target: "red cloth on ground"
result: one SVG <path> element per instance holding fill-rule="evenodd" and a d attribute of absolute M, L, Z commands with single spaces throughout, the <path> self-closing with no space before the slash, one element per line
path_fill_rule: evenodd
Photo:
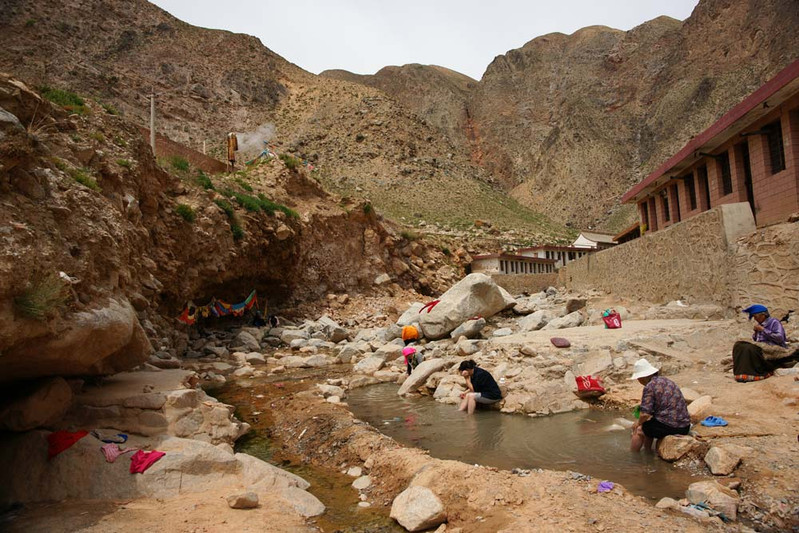
<path fill-rule="evenodd" d="M 130 473 L 143 473 L 158 460 L 166 454 L 163 452 L 157 451 L 145 452 L 139 449 L 131 458 Z"/>
<path fill-rule="evenodd" d="M 88 431 L 82 430 L 75 432 L 70 432 L 62 430 L 58 430 L 48 435 L 47 440 L 49 445 L 48 450 L 48 459 L 52 458 L 73 445 L 88 434 Z"/>

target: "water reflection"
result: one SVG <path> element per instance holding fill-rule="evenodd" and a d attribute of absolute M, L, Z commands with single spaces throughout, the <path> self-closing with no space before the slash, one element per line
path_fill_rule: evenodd
<path fill-rule="evenodd" d="M 457 410 L 457 406 L 442 404 L 427 398 L 408 399 L 397 396 L 397 385 L 383 384 L 352 390 L 346 401 L 355 415 L 403 444 L 428 450 L 432 456 L 507 469 L 520 468 L 543 468 L 574 471 L 623 484 L 631 492 L 654 499 L 666 496 L 681 498 L 687 486 L 697 479 L 685 470 L 645 453 L 635 454 L 629 451 L 630 430 L 620 429 L 616 419 L 620 417 L 632 418 L 631 414 L 589 410 L 535 418 L 516 415 L 504 415 L 496 411 L 480 410 L 471 416 Z"/>

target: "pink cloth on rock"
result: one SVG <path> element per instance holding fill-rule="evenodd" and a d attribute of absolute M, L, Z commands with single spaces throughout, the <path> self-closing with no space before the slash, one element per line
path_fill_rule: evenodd
<path fill-rule="evenodd" d="M 117 443 L 109 443 L 104 445 L 100 448 L 107 462 L 112 463 L 120 456 L 127 453 L 135 451 L 132 449 L 121 450 Z"/>
<path fill-rule="evenodd" d="M 166 454 L 164 452 L 156 451 L 145 452 L 139 449 L 131 458 L 130 473 L 143 473 L 158 460 Z"/>

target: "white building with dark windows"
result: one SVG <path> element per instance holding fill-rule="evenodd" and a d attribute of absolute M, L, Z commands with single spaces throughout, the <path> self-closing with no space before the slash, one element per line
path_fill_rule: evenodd
<path fill-rule="evenodd" d="M 471 272 L 478 272 L 486 274 L 547 274 L 556 272 L 555 260 L 535 257 L 512 254 L 486 254 L 474 256 L 471 265 Z"/>

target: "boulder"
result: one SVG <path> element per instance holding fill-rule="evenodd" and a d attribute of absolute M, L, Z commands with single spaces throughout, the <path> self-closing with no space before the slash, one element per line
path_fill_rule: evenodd
<path fill-rule="evenodd" d="M 396 520 L 402 527 L 411 532 L 420 531 L 434 527 L 446 521 L 447 516 L 441 500 L 429 488 L 420 486 L 413 486 L 400 493 L 394 500 L 391 508 L 390 517 Z"/>
<path fill-rule="evenodd" d="M 408 325 L 412 325 L 418 323 L 419 319 L 419 312 L 425 305 L 417 302 L 412 304 L 399 318 L 396 323 L 400 327 Z"/>
<path fill-rule="evenodd" d="M 357 348 L 354 344 L 345 344 L 340 350 L 336 359 L 342 363 L 349 363 L 355 358 L 361 355 L 363 352 Z"/>
<path fill-rule="evenodd" d="M 450 337 L 454 339 L 458 339 L 462 336 L 471 339 L 476 338 L 485 327 L 487 321 L 483 318 L 479 318 L 477 319 L 470 319 L 460 325 L 450 333 Z"/>
<path fill-rule="evenodd" d="M 260 350 L 260 344 L 258 340 L 250 333 L 246 331 L 240 331 L 233 342 L 231 346 L 238 346 L 246 348 L 248 351 L 253 352 Z"/>
<path fill-rule="evenodd" d="M 563 317 L 555 318 L 542 328 L 543 330 L 562 329 L 576 327 L 580 326 L 583 322 L 583 317 L 579 311 L 575 311 L 564 316 Z"/>
<path fill-rule="evenodd" d="M 738 494 L 733 490 L 723 486 L 715 481 L 704 481 L 691 484 L 686 492 L 686 497 L 690 503 L 695 504 L 703 503 L 709 506 L 715 510 L 723 513 L 732 520 L 736 519 L 737 513 L 737 507 L 739 500 Z"/>
<path fill-rule="evenodd" d="M 707 416 L 712 406 L 712 396 L 706 395 L 698 398 L 690 403 L 687 407 L 692 423 L 697 423 Z"/>
<path fill-rule="evenodd" d="M 496 284 L 489 276 L 479 273 L 474 273 L 467 276 L 452 287 L 440 297 L 439 301 L 431 310 L 427 309 L 418 315 L 418 319 L 422 333 L 427 339 L 439 339 L 447 335 L 458 326 L 470 318 L 476 316 L 489 317 L 515 304 L 515 300 L 503 289 Z"/>
<path fill-rule="evenodd" d="M 253 364 L 265 364 L 266 360 L 264 355 L 258 352 L 251 352 L 244 355 L 244 359 L 246 363 Z"/>
<path fill-rule="evenodd" d="M 479 346 L 478 341 L 464 339 L 458 342 L 456 346 L 456 350 L 459 355 L 464 356 L 468 356 L 473 354 L 479 351 Z"/>
<path fill-rule="evenodd" d="M 743 450 L 742 447 L 731 445 L 721 445 L 711 447 L 704 457 L 704 461 L 708 466 L 711 472 L 715 475 L 728 475 L 732 473 L 742 461 Z"/>
<path fill-rule="evenodd" d="M 454 404 L 460 402 L 460 394 L 465 391 L 464 380 L 460 375 L 448 375 L 440 380 L 433 395 L 433 398 L 443 403 L 449 403 Z"/>
<path fill-rule="evenodd" d="M 430 375 L 443 369 L 448 364 L 442 359 L 430 359 L 419 364 L 405 380 L 398 390 L 398 395 L 402 396 L 410 392 L 414 392 L 427 381 Z"/>
<path fill-rule="evenodd" d="M 327 315 L 323 315 L 317 322 L 317 324 L 328 340 L 335 343 L 348 339 L 349 332 Z"/>
<path fill-rule="evenodd" d="M 519 329 L 523 332 L 540 330 L 550 322 L 554 317 L 550 311 L 546 310 L 539 310 L 522 318 L 518 321 Z"/>
<path fill-rule="evenodd" d="M 693 437 L 686 435 L 669 435 L 661 440 L 657 447 L 657 453 L 663 460 L 671 462 L 676 461 L 695 450 L 699 448 L 700 444 Z"/>
<path fill-rule="evenodd" d="M 292 340 L 298 339 L 302 339 L 306 340 L 310 339 L 310 334 L 307 330 L 303 329 L 284 329 L 280 336 L 281 341 L 286 344 L 290 344 Z"/>
<path fill-rule="evenodd" d="M 340 387 L 331 385 L 323 384 L 317 384 L 317 387 L 326 399 L 331 396 L 337 396 L 342 399 L 345 395 L 344 390 Z"/>
<path fill-rule="evenodd" d="M 114 374 L 146 362 L 153 350 L 132 306 L 124 299 L 109 299 L 105 307 L 68 314 L 53 329 L 43 328 L 29 330 L 37 336 L 15 338 L 13 344 L 3 348 L 0 360 L 0 381 L 15 381 L 53 375 L 68 376 L 101 375 Z"/>
<path fill-rule="evenodd" d="M 587 302 L 587 298 L 571 298 L 567 300 L 566 307 L 568 313 L 571 313 L 577 311 L 586 307 Z"/>
<path fill-rule="evenodd" d="M 327 359 L 327 357 L 321 354 L 318 354 L 305 358 L 304 363 L 306 367 L 313 368 L 317 368 L 331 365 L 331 361 Z"/>
<path fill-rule="evenodd" d="M 46 427 L 59 420 L 70 408 L 73 398 L 72 390 L 67 382 L 61 376 L 37 381 L 17 390 L 14 398 L 6 401 L 4 406 L 0 410 L 0 429 L 12 431 L 27 431 L 39 427 Z"/>
<path fill-rule="evenodd" d="M 254 492 L 244 492 L 242 493 L 235 493 L 227 497 L 227 502 L 230 508 L 237 509 L 250 509 L 258 507 L 259 502 L 258 495 Z"/>
<path fill-rule="evenodd" d="M 368 356 L 360 361 L 353 367 L 353 371 L 357 373 L 369 374 L 373 374 L 382 368 L 385 363 L 385 358 L 375 354 Z"/>
<path fill-rule="evenodd" d="M 279 495 L 297 511 L 303 517 L 308 518 L 321 515 L 325 512 L 325 505 L 314 496 L 306 491 L 296 487 L 287 487 L 279 490 Z"/>

